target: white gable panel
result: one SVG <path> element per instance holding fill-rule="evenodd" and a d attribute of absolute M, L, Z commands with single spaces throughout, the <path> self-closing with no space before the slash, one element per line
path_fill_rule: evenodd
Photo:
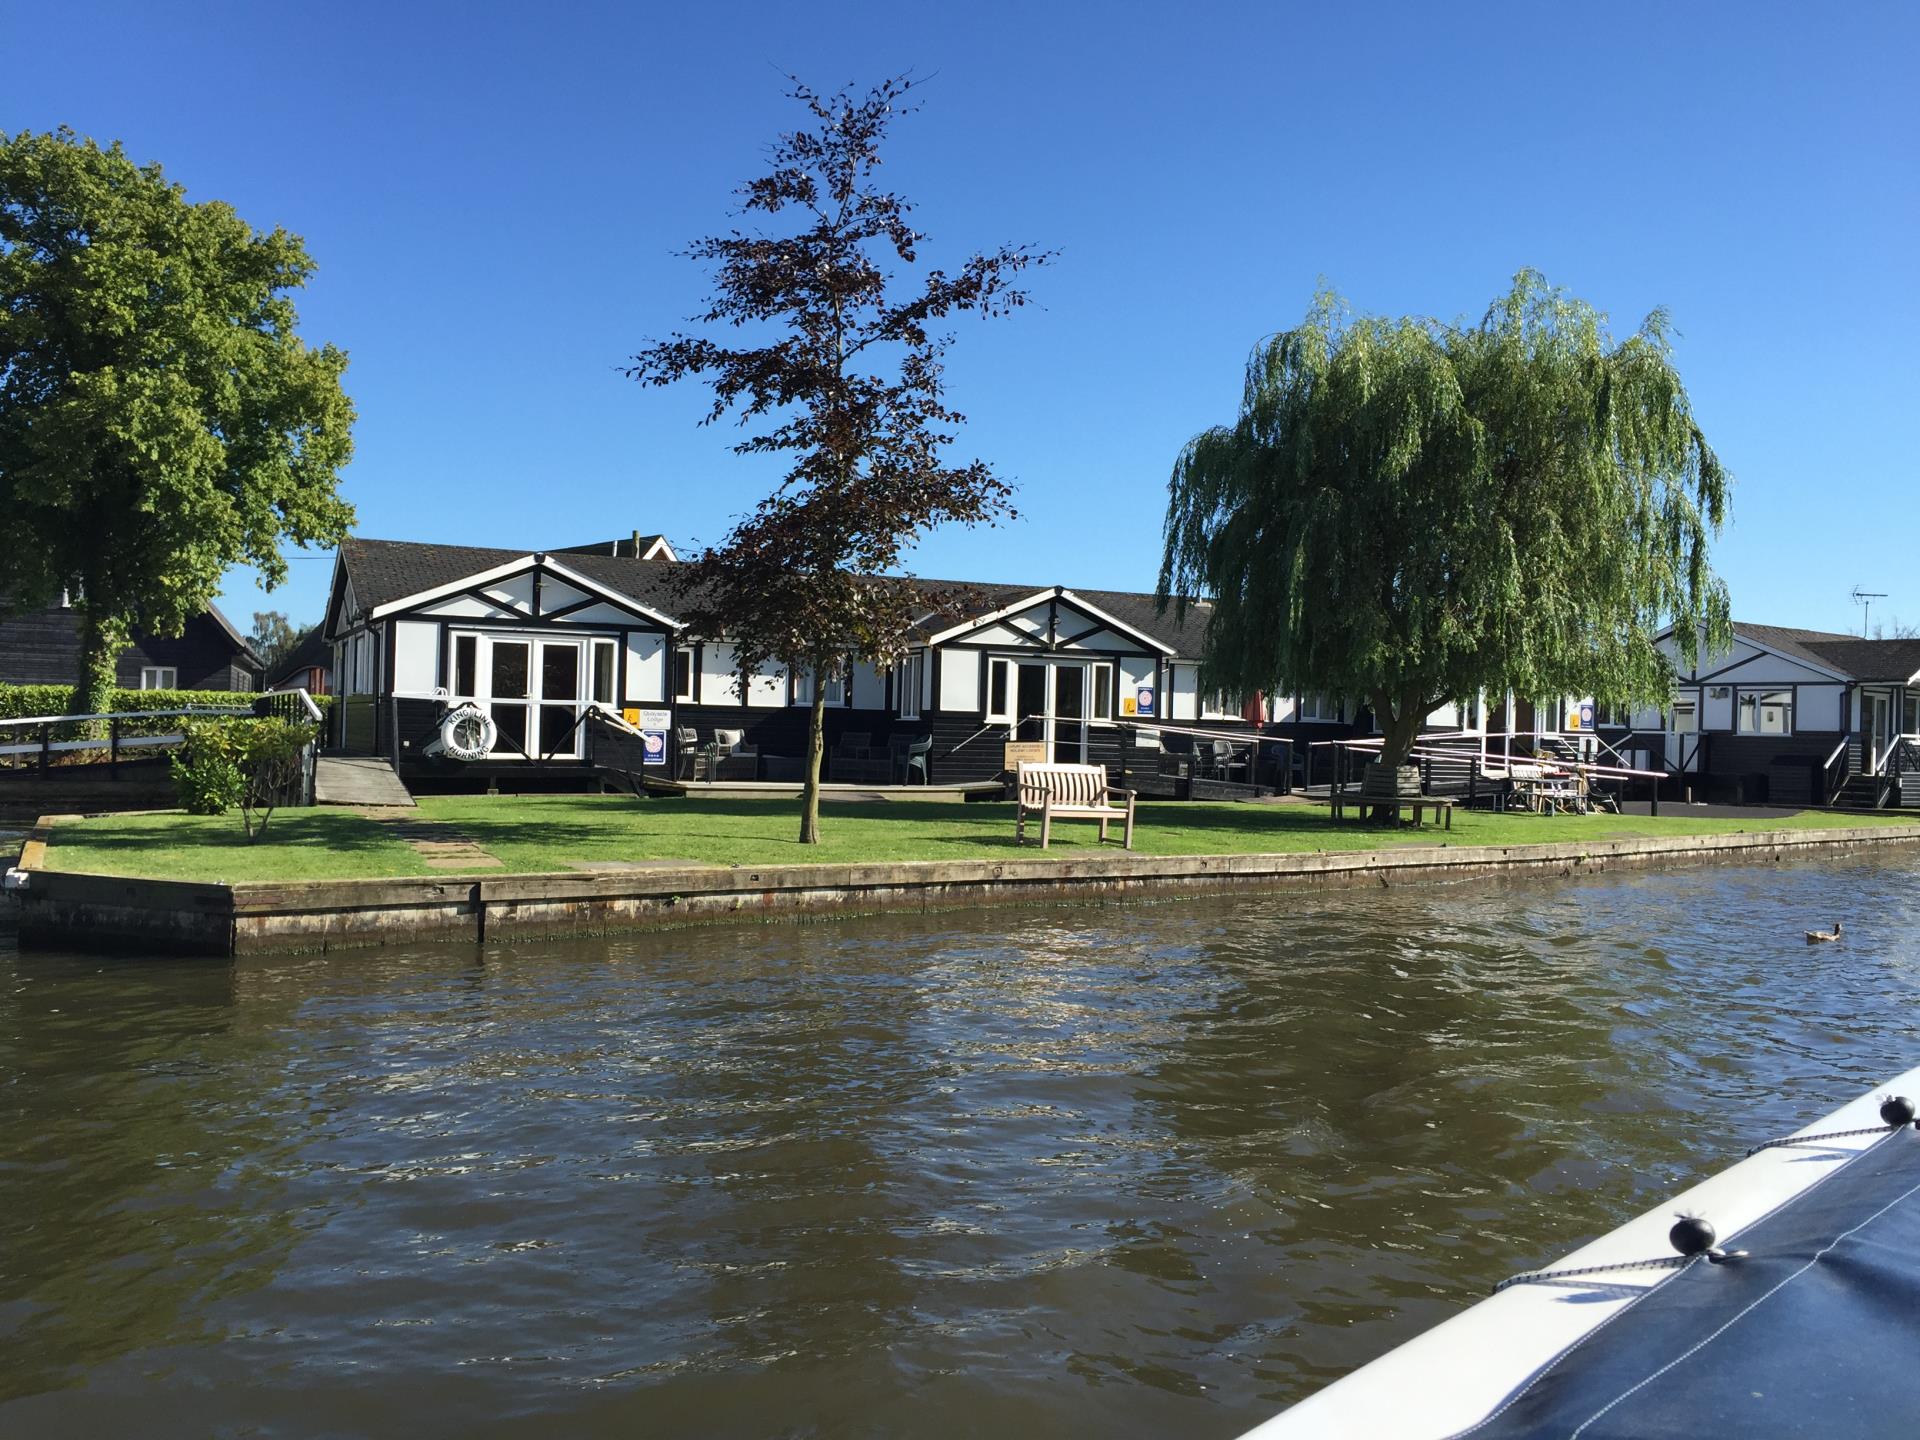
<path fill-rule="evenodd" d="M 1832 676 L 1799 662 L 1764 651 L 1756 651 L 1737 661 L 1731 661 L 1719 668 L 1711 683 L 1729 682 L 1749 687 L 1762 684 L 1831 683 Z"/>
<path fill-rule="evenodd" d="M 431 695 L 438 684 L 438 652 L 439 626 L 430 622 L 400 621 L 395 623 L 394 656 L 394 693 L 406 695 Z"/>
<path fill-rule="evenodd" d="M 1139 642 L 1104 629 L 1074 640 L 1071 645 L 1063 645 L 1062 649 L 1101 651 L 1106 652 L 1135 650 L 1139 649 Z M 1062 639 L 1077 634 L 1077 630 L 1067 628 L 1064 618 L 1061 628 Z"/>
<path fill-rule="evenodd" d="M 666 701 L 666 671 L 664 638 L 659 635 L 635 632 L 627 637 L 627 666 L 623 699 L 628 704 L 657 704 Z"/>
<path fill-rule="evenodd" d="M 489 619 L 516 620 L 525 618 L 519 613 L 471 595 L 455 595 L 422 608 L 421 614 L 461 619 Z"/>
<path fill-rule="evenodd" d="M 484 587 L 481 593 L 503 604 L 530 613 L 532 604 L 532 573 L 523 573 Z"/>
<path fill-rule="evenodd" d="M 981 656 L 977 651 L 947 649 L 940 652 L 938 709 L 966 713 L 978 711 L 981 707 L 980 690 Z"/>
<path fill-rule="evenodd" d="M 544 614 L 589 598 L 585 592 L 549 576 L 544 579 L 541 591 L 541 607 Z"/>
<path fill-rule="evenodd" d="M 632 625 L 638 617 L 634 613 L 609 603 L 599 603 L 557 619 L 556 623 L 562 624 L 603 625 Z M 652 624 L 657 622 L 645 621 L 644 623 Z"/>
<path fill-rule="evenodd" d="M 965 638 L 969 643 L 973 643 L 1030 649 L 1044 646 L 1044 632 L 1037 635 L 1027 630 L 1017 630 L 1006 624 L 996 624 L 968 634 Z"/>

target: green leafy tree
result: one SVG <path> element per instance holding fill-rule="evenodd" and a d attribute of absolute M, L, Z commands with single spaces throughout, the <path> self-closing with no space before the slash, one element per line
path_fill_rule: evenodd
<path fill-rule="evenodd" d="M 791 457 L 782 486 L 688 567 L 684 616 L 699 633 L 734 644 L 743 676 L 769 660 L 813 680 L 800 840 L 817 844 L 826 678 L 856 659 L 885 664 L 905 645 L 913 622 L 934 607 L 907 578 L 877 579 L 898 569 L 908 544 L 939 525 L 988 523 L 1011 515 L 1009 488 L 982 462 L 947 458 L 963 417 L 944 402 L 942 319 L 965 311 L 991 317 L 1021 306 L 1028 296 L 1012 284 L 1018 273 L 1051 257 L 1020 246 L 974 255 L 952 272 L 929 268 L 917 283 L 896 282 L 892 267 L 918 265 L 925 236 L 913 226 L 910 203 L 875 183 L 883 142 L 913 82 L 894 78 L 865 93 L 822 96 L 796 83 L 793 94 L 816 123 L 781 137 L 771 149 L 771 171 L 741 188 L 742 207 L 752 217 L 792 223 L 779 233 L 735 230 L 695 242 L 687 255 L 715 267 L 714 294 L 697 321 L 720 336 L 762 341 L 726 344 L 708 336 L 675 335 L 635 356 L 628 375 L 651 386 L 704 376 L 714 395 L 709 424 L 732 412 L 742 425 L 766 422 L 735 451 Z"/>
<path fill-rule="evenodd" d="M 338 493 L 338 472 L 350 459 L 353 409 L 340 384 L 347 357 L 332 346 L 311 349 L 299 339 L 291 296 L 315 269 L 300 239 L 282 230 L 258 233 L 222 202 L 191 203 L 160 169 L 62 132 L 0 136 L 0 507 L 7 543 L 0 545 L 0 604 L 35 609 L 67 590 L 82 615 L 83 645 L 76 704 L 84 713 L 102 708 L 130 628 L 171 636 L 213 599 L 223 573 L 235 563 L 251 564 L 271 587 L 287 575 L 280 544 L 333 545 L 346 535 L 353 513 Z"/>
<path fill-rule="evenodd" d="M 284 612 L 265 611 L 253 613 L 253 626 L 249 641 L 265 667 L 269 680 L 313 632 L 314 626 L 293 626 Z"/>
<path fill-rule="evenodd" d="M 1588 694 L 1606 703 L 1664 702 L 1672 681 L 1654 637 L 1670 622 L 1687 657 L 1729 640 L 1726 592 L 1708 566 L 1708 539 L 1724 522 L 1730 478 L 1702 435 L 1671 356 L 1667 315 L 1656 311 L 1634 335 L 1616 343 L 1597 311 L 1526 270 L 1477 325 L 1350 316 L 1335 296 L 1323 292 L 1301 326 L 1261 342 L 1249 362 L 1238 421 L 1196 435 L 1173 467 L 1158 594 L 1163 608 L 1193 594 L 1212 598 L 1202 675 L 1207 684 L 1244 692 L 1290 688 L 1338 693 L 1369 705 L 1384 736 L 1382 762 L 1403 763 L 1427 717 L 1440 705 L 1478 693 Z"/>

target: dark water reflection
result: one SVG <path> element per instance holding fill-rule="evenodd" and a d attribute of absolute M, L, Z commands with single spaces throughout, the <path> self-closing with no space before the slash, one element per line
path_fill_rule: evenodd
<path fill-rule="evenodd" d="M 0 1433 L 27 1435 L 1231 1435 L 1480 1295 L 1495 1277 L 1561 1252 L 1774 1134 L 1920 1060 L 1913 1009 L 1920 867 L 1905 860 L 1502 888 L 1043 910 L 696 932 L 479 952 L 437 948 L 223 965 L 0 957 Z M 1839 916 L 1849 941 L 1810 951 L 1799 931 Z"/>

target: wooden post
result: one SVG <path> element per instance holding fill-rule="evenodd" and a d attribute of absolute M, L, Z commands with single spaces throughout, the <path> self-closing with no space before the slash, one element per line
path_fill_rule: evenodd
<path fill-rule="evenodd" d="M 110 776 L 117 778 L 118 755 L 120 732 L 120 721 L 117 715 L 110 719 L 109 726 L 109 739 L 110 751 L 109 768 Z"/>
<path fill-rule="evenodd" d="M 41 728 L 41 749 L 39 759 L 39 770 L 43 774 L 49 769 L 51 750 L 51 724 L 42 722 Z"/>

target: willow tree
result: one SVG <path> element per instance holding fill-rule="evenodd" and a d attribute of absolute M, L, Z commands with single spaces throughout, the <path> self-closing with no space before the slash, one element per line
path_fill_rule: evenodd
<path fill-rule="evenodd" d="M 912 624 L 936 606 L 905 577 L 890 578 L 911 542 L 939 525 L 988 523 L 1011 515 L 1009 487 L 983 462 L 949 457 L 963 417 L 944 400 L 942 319 L 965 312 L 993 317 L 1026 303 L 1015 277 L 1050 256 L 1021 246 L 974 254 L 951 272 L 930 267 L 915 282 L 894 272 L 919 264 L 926 236 L 913 225 L 910 202 L 876 183 L 882 147 L 913 82 L 894 78 L 865 92 L 822 95 L 796 83 L 792 93 L 814 123 L 780 137 L 771 150 L 771 169 L 739 191 L 747 215 L 782 227 L 771 233 L 738 229 L 698 241 L 685 253 L 714 267 L 714 294 L 697 320 L 710 334 L 671 336 L 635 356 L 627 374 L 651 386 L 705 376 L 713 394 L 708 424 L 728 415 L 757 430 L 734 447 L 740 454 L 788 457 L 781 485 L 724 537 L 686 566 L 683 614 L 696 632 L 732 643 L 742 678 L 770 660 L 813 682 L 800 840 L 817 844 L 826 680 L 856 660 L 885 664 L 907 644 Z"/>
<path fill-rule="evenodd" d="M 1524 271 L 1477 325 L 1352 316 L 1335 296 L 1322 292 L 1301 326 L 1263 341 L 1249 359 L 1238 421 L 1195 436 L 1172 471 L 1158 598 L 1163 608 L 1189 594 L 1211 597 L 1202 682 L 1240 692 L 1289 688 L 1336 693 L 1368 704 L 1384 737 L 1382 762 L 1402 764 L 1428 716 L 1442 704 L 1481 693 L 1591 694 L 1604 703 L 1652 703 L 1668 697 L 1671 673 L 1654 639 L 1670 624 L 1686 658 L 1729 638 L 1726 592 L 1708 565 L 1708 541 L 1724 522 L 1730 478 L 1701 433 L 1672 357 L 1664 311 L 1616 343 L 1596 310 Z"/>
<path fill-rule="evenodd" d="M 116 655 L 131 627 L 172 636 L 210 603 L 228 567 L 253 565 L 271 587 L 287 576 L 282 543 L 332 545 L 345 536 L 353 511 L 338 493 L 338 473 L 350 457 L 353 409 L 340 384 L 347 358 L 331 346 L 310 348 L 299 339 L 292 295 L 315 269 L 299 238 L 282 230 L 258 232 L 222 202 L 192 202 L 160 170 L 65 132 L 0 136 L 0 528 L 0 608 L 35 609 L 67 591 L 83 623 L 76 711 L 106 710 Z"/>

